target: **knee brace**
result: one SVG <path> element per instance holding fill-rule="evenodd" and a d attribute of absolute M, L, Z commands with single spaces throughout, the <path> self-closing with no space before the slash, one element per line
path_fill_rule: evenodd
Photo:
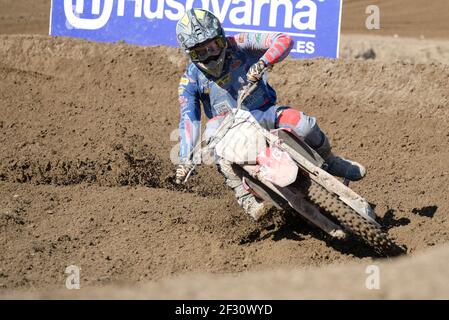
<path fill-rule="evenodd" d="M 295 133 L 304 138 L 307 144 L 314 148 L 318 147 L 324 143 L 325 136 L 318 125 L 315 117 L 309 116 L 300 111 L 290 108 L 279 110 L 277 122 L 277 126 L 280 128 L 289 128 L 295 131 Z"/>

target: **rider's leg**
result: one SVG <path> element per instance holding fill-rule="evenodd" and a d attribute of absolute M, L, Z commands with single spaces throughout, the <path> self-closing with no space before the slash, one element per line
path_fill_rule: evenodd
<path fill-rule="evenodd" d="M 245 211 L 248 214 L 256 221 L 260 219 L 264 215 L 272 208 L 271 204 L 266 203 L 259 201 L 243 187 L 241 168 L 232 164 L 232 163 L 223 159 L 216 159 L 215 158 L 218 170 L 225 178 L 226 184 L 233 190 L 238 203 Z M 224 117 L 217 117 L 208 121 L 204 135 L 206 139 L 216 135 L 216 131 Z"/>
<path fill-rule="evenodd" d="M 238 203 L 245 211 L 248 214 L 255 220 L 259 220 L 262 216 L 266 215 L 273 206 L 269 203 L 257 200 L 254 196 L 245 189 L 242 182 L 242 176 L 240 171 L 239 173 L 240 168 L 225 160 L 223 159 L 218 161 L 217 166 L 219 171 L 225 178 L 226 183 L 234 192 Z"/>
<path fill-rule="evenodd" d="M 315 118 L 307 115 L 302 112 L 289 108 L 284 108 L 277 111 L 277 127 L 282 128 L 292 128 L 297 134 L 305 139 L 306 143 L 316 150 L 319 155 L 325 160 L 328 165 L 328 172 L 333 175 L 346 178 L 350 180 L 355 181 L 362 179 L 366 174 L 366 170 L 364 166 L 358 163 L 333 154 L 331 150 L 332 149 L 328 138 L 321 130 L 318 125 Z"/>

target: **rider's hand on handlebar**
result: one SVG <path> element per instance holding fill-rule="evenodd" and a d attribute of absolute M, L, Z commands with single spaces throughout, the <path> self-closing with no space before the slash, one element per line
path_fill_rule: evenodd
<path fill-rule="evenodd" d="M 265 71 L 266 66 L 263 60 L 259 60 L 258 62 L 252 65 L 248 71 L 247 76 L 248 81 L 251 82 L 258 82 L 262 77 L 264 69 Z"/>
<path fill-rule="evenodd" d="M 176 170 L 175 182 L 176 184 L 180 184 L 184 183 L 185 180 L 190 171 L 194 168 L 193 164 L 185 163 L 187 164 L 179 164 Z"/>

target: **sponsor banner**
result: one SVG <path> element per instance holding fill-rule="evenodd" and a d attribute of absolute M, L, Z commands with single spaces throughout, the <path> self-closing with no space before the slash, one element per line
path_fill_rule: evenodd
<path fill-rule="evenodd" d="M 202 8 L 213 12 L 222 22 L 227 34 L 231 35 L 241 32 L 284 32 L 289 34 L 295 39 L 295 46 L 292 53 L 293 57 L 303 58 L 320 57 L 329 57 L 334 58 L 338 56 L 342 0 L 52 0 L 52 7 L 50 29 L 50 34 L 54 36 L 62 36 L 75 37 L 104 42 L 114 42 L 123 41 L 127 43 L 139 45 L 160 45 L 177 46 L 175 31 L 176 24 L 188 8 Z"/>

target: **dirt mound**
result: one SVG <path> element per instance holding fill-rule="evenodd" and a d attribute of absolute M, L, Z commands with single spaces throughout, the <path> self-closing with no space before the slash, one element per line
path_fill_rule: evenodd
<path fill-rule="evenodd" d="M 308 269 L 281 269 L 229 275 L 209 275 L 200 274 L 176 277 L 158 282 L 146 283 L 131 286 L 127 285 L 107 286 L 103 288 L 87 287 L 79 291 L 59 290 L 53 291 L 49 290 L 38 292 L 15 292 L 11 294 L 4 294 L 3 298 L 26 299 L 181 299 L 258 299 L 262 300 L 275 299 L 447 299 L 449 295 L 449 285 L 447 281 L 441 281 L 448 278 L 449 272 L 446 266 L 449 258 L 449 251 L 447 245 L 418 255 L 412 258 L 402 258 L 391 261 L 373 264 L 363 263 Z M 374 284 L 369 281 L 368 277 L 378 270 L 379 277 L 378 288 L 367 290 L 367 284 Z M 325 290 L 331 286 L 332 290 Z"/>
<path fill-rule="evenodd" d="M 343 33 L 364 33 L 342 37 L 341 60 L 285 61 L 270 76 L 282 102 L 317 116 L 322 127 L 332 138 L 336 151 L 353 157 L 367 165 L 368 175 L 365 181 L 352 185 L 374 205 L 381 221 L 400 242 L 407 245 L 412 257 L 381 265 L 381 291 L 367 291 L 364 286 L 366 264 L 372 263 L 371 252 L 362 245 L 335 243 L 294 217 L 275 218 L 256 225 L 243 214 L 214 168 L 201 168 L 188 187 L 177 188 L 172 182 L 173 165 L 168 156 L 177 142 L 169 139 L 178 122 L 177 83 L 186 63 L 178 50 L 161 47 L 151 48 L 101 44 L 41 36 L 0 36 L 0 287 L 7 296 L 10 289 L 61 288 L 65 282 L 64 268 L 73 264 L 81 267 L 82 286 L 92 288 L 100 284 L 132 282 L 134 287 L 124 286 L 89 291 L 89 297 L 152 298 L 197 298 L 226 297 L 261 298 L 448 298 L 444 269 L 447 258 L 447 245 L 428 253 L 428 248 L 449 242 L 449 198 L 446 191 L 449 183 L 449 82 L 448 41 L 427 39 L 448 37 L 448 2 L 444 0 L 423 1 L 346 0 L 343 9 Z M 47 34 L 51 0 L 0 0 L 0 34 Z M 365 29 L 366 7 L 375 4 L 381 8 L 381 30 L 369 31 Z M 291 268 L 323 266 L 328 264 L 345 264 L 322 270 L 299 271 Z M 207 272 L 229 273 L 233 276 L 183 276 L 178 275 Z M 55 297 L 53 292 L 25 297 Z M 135 289 L 135 281 L 157 283 L 145 284 Z M 56 296 L 75 297 L 64 291 Z"/>
<path fill-rule="evenodd" d="M 5 34 L 20 34 L 24 33 L 41 34 L 48 34 L 49 30 L 49 26 L 50 6 L 51 0 L 35 0 L 31 1 L 25 0 L 0 0 L 0 33 Z"/>
<path fill-rule="evenodd" d="M 449 28 L 449 3 L 445 0 L 435 0 L 431 1 L 421 0 L 397 0 L 393 1 L 387 0 L 343 0 L 342 29 L 344 33 L 361 33 L 365 35 L 375 35 L 390 36 L 397 35 L 401 37 L 426 38 L 443 38 L 447 39 L 449 35 L 447 31 Z M 369 16 L 366 13 L 367 6 L 376 5 L 380 8 L 380 30 L 368 30 L 365 25 L 366 20 Z"/>
<path fill-rule="evenodd" d="M 169 140 L 178 120 L 177 84 L 186 63 L 178 50 L 163 47 L 145 48 L 123 45 L 96 44 L 83 41 L 41 36 L 0 36 L 0 96 L 1 106 L 0 129 L 0 244 L 0 284 L 6 288 L 57 287 L 63 283 L 65 267 L 74 263 L 82 268 L 83 284 L 88 285 L 118 281 L 156 280 L 190 272 L 212 272 L 229 273 L 286 267 L 313 266 L 352 261 L 371 261 L 371 252 L 363 245 L 335 243 L 294 217 L 279 218 L 257 225 L 244 216 L 214 168 L 203 167 L 187 188 L 177 188 L 172 183 L 173 165 L 170 160 L 170 153 L 177 142 Z M 449 116 L 449 67 L 442 64 L 411 64 L 399 62 L 316 60 L 288 61 L 278 66 L 270 76 L 272 84 L 278 91 L 281 102 L 317 116 L 323 129 L 332 137 L 336 151 L 356 158 L 368 166 L 369 174 L 363 182 L 353 185 L 375 205 L 381 221 L 400 242 L 407 245 L 412 253 L 449 240 L 447 213 L 449 208 L 449 200 L 445 189 L 448 184 Z"/>
<path fill-rule="evenodd" d="M 340 58 L 345 59 L 351 59 L 376 60 L 384 62 L 393 62 L 398 61 L 408 63 L 418 63 L 422 64 L 437 63 L 449 64 L 449 41 L 445 40 L 423 40 L 408 38 L 399 38 L 379 36 L 357 35 L 345 35 L 341 37 L 340 52 Z"/>

